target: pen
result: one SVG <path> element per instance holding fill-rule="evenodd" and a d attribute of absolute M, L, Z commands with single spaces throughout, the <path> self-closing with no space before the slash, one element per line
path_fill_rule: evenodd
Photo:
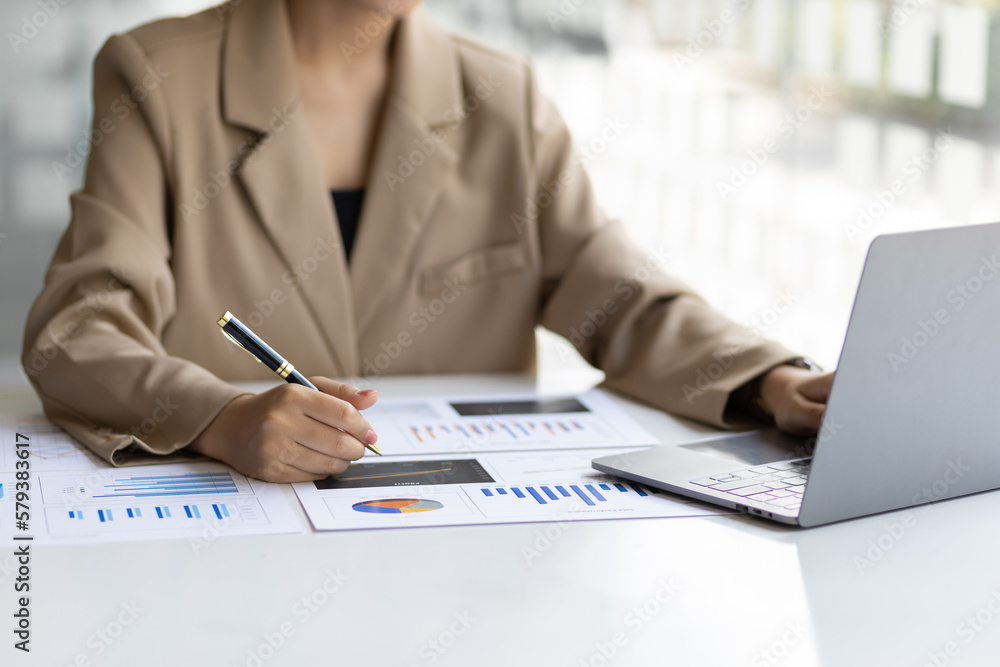
<path fill-rule="evenodd" d="M 317 387 L 313 384 L 272 348 L 235 317 L 231 312 L 227 311 L 217 322 L 224 336 L 250 354 L 260 363 L 265 365 L 288 383 L 299 384 L 318 391 Z M 380 450 L 373 444 L 364 443 L 366 448 L 381 456 Z"/>

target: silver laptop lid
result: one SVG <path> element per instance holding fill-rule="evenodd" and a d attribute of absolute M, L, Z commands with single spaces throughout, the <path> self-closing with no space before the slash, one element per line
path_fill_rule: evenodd
<path fill-rule="evenodd" d="M 815 525 L 1000 487 L 1000 274 L 1000 223 L 879 236 L 870 247 L 817 446 L 799 518 L 801 525 Z"/>

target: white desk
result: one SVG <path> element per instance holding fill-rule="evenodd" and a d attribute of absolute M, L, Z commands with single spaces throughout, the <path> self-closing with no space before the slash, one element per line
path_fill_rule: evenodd
<path fill-rule="evenodd" d="M 561 530 L 556 523 L 221 538 L 197 554 L 187 540 L 37 548 L 32 562 L 33 653 L 28 657 L 12 649 L 13 576 L 0 567 L 0 664 L 62 666 L 82 656 L 95 665 L 287 666 L 578 665 L 790 665 L 924 665 L 937 652 L 938 665 L 995 665 L 1000 654 L 1000 492 L 949 501 L 916 513 L 916 521 L 895 538 L 886 527 L 900 521 L 900 512 L 809 530 L 788 529 L 745 517 L 727 517 L 579 522 Z M 381 395 L 531 390 L 534 379 L 465 377 L 381 378 Z M 706 432 L 625 400 L 626 409 L 646 427 L 670 442 Z M 38 404 L 23 393 L 0 395 L 4 411 L 19 411 Z M 880 541 L 888 548 L 877 562 L 860 572 L 854 560 Z M 579 382 L 542 382 L 542 390 L 582 391 Z M 545 550 L 529 564 L 522 553 L 524 545 Z M 323 589 L 337 587 L 328 572 L 347 577 L 332 595 Z M 119 635 L 109 646 L 97 637 L 98 631 Z M 134 617 L 122 607 L 134 604 L 143 610 Z M 11 567 L 13 558 L 0 553 L 0 566 Z M 312 612 L 300 600 L 314 598 Z"/>

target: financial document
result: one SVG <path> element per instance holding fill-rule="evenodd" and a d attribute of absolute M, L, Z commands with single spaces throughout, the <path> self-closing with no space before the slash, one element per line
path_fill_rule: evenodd
<path fill-rule="evenodd" d="M 30 535 L 35 543 L 103 542 L 187 537 L 196 551 L 224 535 L 302 532 L 302 527 L 278 485 L 251 479 L 214 460 L 117 468 L 112 467 L 41 416 L 0 417 L 0 436 L 3 444 L 0 462 L 0 541 L 7 543 Z"/>
<path fill-rule="evenodd" d="M 328 530 L 530 522 L 555 522 L 604 519 L 718 515 L 722 510 L 599 473 L 589 465 L 593 458 L 660 444 L 598 389 L 577 396 L 539 398 L 531 395 L 479 397 L 427 397 L 416 399 L 384 399 L 364 413 L 378 434 L 383 457 L 367 455 L 338 477 L 292 485 L 315 529 Z"/>
<path fill-rule="evenodd" d="M 632 420 L 601 390 L 593 390 L 578 396 L 540 398 L 535 395 L 479 397 L 430 397 L 411 399 L 382 399 L 363 413 L 379 435 L 379 446 L 383 453 L 398 456 L 410 454 L 551 450 L 618 447 L 640 447 L 660 443 Z"/>

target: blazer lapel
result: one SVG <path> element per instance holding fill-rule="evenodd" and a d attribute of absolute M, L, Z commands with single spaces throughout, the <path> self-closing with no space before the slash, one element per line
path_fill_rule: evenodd
<path fill-rule="evenodd" d="M 449 131 L 461 107 L 461 79 L 450 39 L 434 22 L 422 7 L 398 24 L 394 47 L 394 68 L 366 187 L 366 194 L 351 262 L 353 293 L 359 331 L 363 333 L 371 323 L 380 303 L 408 266 L 408 260 L 444 187 L 458 161 L 454 132 Z"/>
<path fill-rule="evenodd" d="M 226 121 L 257 132 L 256 148 L 239 157 L 243 162 L 239 175 L 272 243 L 288 267 L 301 281 L 297 287 L 328 345 L 330 354 L 339 375 L 355 375 L 358 364 L 357 330 L 350 281 L 330 195 L 326 188 L 323 169 L 301 109 L 301 99 L 296 82 L 294 54 L 284 3 L 276 0 L 249 0 L 232 13 L 223 58 L 222 91 L 223 113 Z"/>

